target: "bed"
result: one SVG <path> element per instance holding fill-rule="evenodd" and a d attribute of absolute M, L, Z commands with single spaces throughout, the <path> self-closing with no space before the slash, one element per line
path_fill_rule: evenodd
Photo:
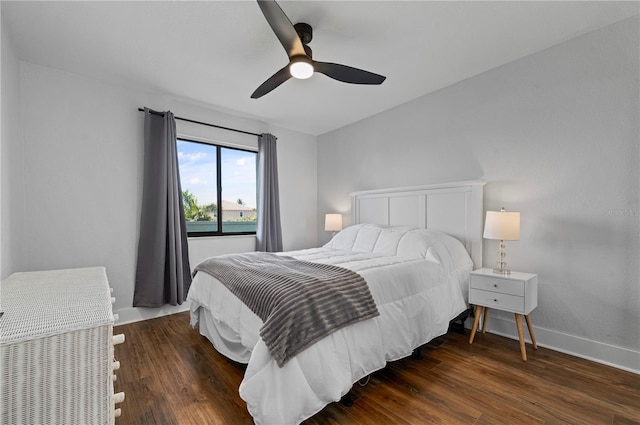
<path fill-rule="evenodd" d="M 341 399 L 355 382 L 393 361 L 410 355 L 415 349 L 446 332 L 450 321 L 466 309 L 469 272 L 481 257 L 482 181 L 451 184 L 358 192 L 352 194 L 352 225 L 337 234 L 323 247 L 279 254 L 312 263 L 335 265 L 355 272 L 364 278 L 380 315 L 344 327 L 319 340 L 281 365 L 275 360 L 259 332 L 264 322 L 213 276 L 203 272 L 196 273 L 188 295 L 191 306 L 191 326 L 196 326 L 220 353 L 233 360 L 248 364 L 239 391 L 256 424 L 296 424 L 312 416 L 328 404 Z"/>

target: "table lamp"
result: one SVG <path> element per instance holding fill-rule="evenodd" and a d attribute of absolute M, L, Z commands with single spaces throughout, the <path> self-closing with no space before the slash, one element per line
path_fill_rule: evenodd
<path fill-rule="evenodd" d="M 498 255 L 497 267 L 493 268 L 493 273 L 504 274 L 511 274 L 510 270 L 507 269 L 505 260 L 506 254 L 504 240 L 512 241 L 519 240 L 520 236 L 520 212 L 508 212 L 503 208 L 499 211 L 486 211 L 486 217 L 483 238 L 487 239 L 500 240 Z"/>
<path fill-rule="evenodd" d="M 325 214 L 325 231 L 329 231 L 333 232 L 332 237 L 335 236 L 336 232 L 342 230 L 342 214 Z"/>

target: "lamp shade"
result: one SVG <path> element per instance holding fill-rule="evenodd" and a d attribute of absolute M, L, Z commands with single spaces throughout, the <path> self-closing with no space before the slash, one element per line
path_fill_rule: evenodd
<path fill-rule="evenodd" d="M 502 210 L 504 211 L 487 211 L 483 237 L 486 239 L 505 240 L 515 241 L 520 239 L 520 212 L 509 212 Z"/>
<path fill-rule="evenodd" d="M 338 231 L 342 230 L 342 215 L 340 214 L 326 214 L 325 217 L 325 231 Z"/>

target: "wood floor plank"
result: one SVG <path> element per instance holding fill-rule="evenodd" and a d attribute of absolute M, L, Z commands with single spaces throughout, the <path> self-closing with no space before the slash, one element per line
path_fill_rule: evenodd
<path fill-rule="evenodd" d="M 384 379 L 385 388 L 391 387 L 399 390 L 403 396 L 407 394 L 413 394 L 410 400 L 415 400 L 418 404 L 416 408 L 420 414 L 424 415 L 425 408 L 436 413 L 428 415 L 437 423 L 466 423 L 473 424 L 479 417 L 481 412 L 468 403 L 467 399 L 454 391 L 448 391 L 445 385 L 440 380 L 425 379 L 424 371 L 419 368 L 421 361 L 409 358 L 389 364 L 384 370 L 378 372 L 377 375 Z M 435 373 L 432 367 L 429 371 Z M 463 389 L 459 387 L 457 389 L 462 391 Z"/>
<path fill-rule="evenodd" d="M 468 345 L 468 335 L 453 332 L 423 347 L 421 359 L 407 358 L 389 364 L 386 369 L 374 373 L 366 386 L 355 385 L 352 392 L 356 404 L 349 408 L 334 402 L 303 423 L 307 425 L 436 424 L 486 425 L 505 424 L 593 424 L 640 425 L 640 376 L 546 349 L 528 350 L 528 362 L 522 362 L 517 341 L 490 334 L 478 335 L 472 345 Z M 237 392 L 246 366 L 230 361 L 216 352 L 208 340 L 190 327 L 188 312 L 115 327 L 117 333 L 126 333 L 126 342 L 115 347 L 115 357 L 122 363 L 114 389 L 126 392 L 125 401 L 119 405 L 123 415 L 116 420 L 116 425 L 253 424 L 252 419 Z"/>
<path fill-rule="evenodd" d="M 612 425 L 640 425 L 640 418 L 639 420 L 629 419 L 631 418 L 626 418 L 616 414 L 614 414 Z"/>
<path fill-rule="evenodd" d="M 539 379 L 530 379 L 532 374 L 540 378 L 543 369 L 534 364 L 531 355 L 529 361 L 517 367 L 505 368 L 505 364 L 509 364 L 509 359 L 503 359 L 505 353 L 500 353 L 501 358 L 495 359 L 489 352 L 485 355 L 476 356 L 473 364 L 467 364 L 464 378 L 473 381 L 475 385 L 483 385 L 485 393 L 490 395 L 491 402 L 503 400 L 534 417 L 538 418 L 550 423 L 566 423 L 570 424 L 595 423 L 609 423 L 611 416 L 607 404 L 586 394 L 573 389 L 571 383 L 572 377 L 565 377 L 566 386 L 554 384 L 553 380 Z M 459 372 L 455 369 L 449 374 L 453 379 Z M 494 382 L 492 386 L 485 385 L 488 382 Z M 502 338 L 493 336 L 497 342 Z M 459 358 L 458 362 L 466 361 Z M 487 352 L 492 350 L 487 346 Z"/>

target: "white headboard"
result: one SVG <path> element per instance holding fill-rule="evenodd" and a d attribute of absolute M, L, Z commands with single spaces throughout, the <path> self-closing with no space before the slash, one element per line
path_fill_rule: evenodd
<path fill-rule="evenodd" d="M 481 267 L 482 262 L 483 187 L 486 182 L 480 181 L 467 181 L 453 183 L 363 191 L 351 193 L 352 205 L 352 224 L 369 223 L 388 226 L 410 226 L 438 230 L 455 237 L 464 244 L 476 268 Z"/>

